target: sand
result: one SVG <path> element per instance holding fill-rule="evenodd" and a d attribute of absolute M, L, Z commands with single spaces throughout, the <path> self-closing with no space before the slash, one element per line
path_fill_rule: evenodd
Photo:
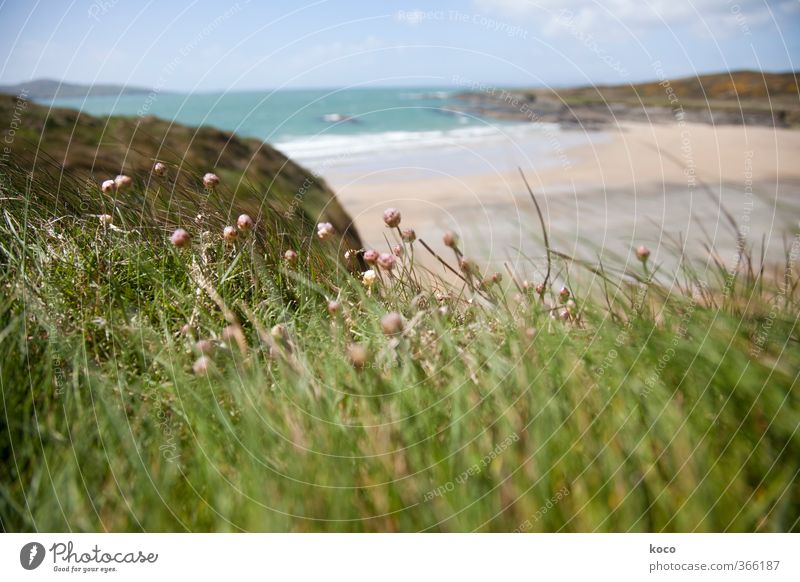
<path fill-rule="evenodd" d="M 723 258 L 735 256 L 735 237 L 721 209 L 729 211 L 747 240 L 760 247 L 763 235 L 769 260 L 782 261 L 785 237 L 793 238 L 800 230 L 800 131 L 759 127 L 625 123 L 582 145 L 561 147 L 569 131 L 549 136 L 550 155 L 544 159 L 539 142 L 536 157 L 526 155 L 526 142 L 507 143 L 508 159 L 490 172 L 482 170 L 480 144 L 463 153 L 463 166 L 453 173 L 452 151 L 444 173 L 436 166 L 443 153 L 425 152 L 423 165 L 417 157 L 412 171 L 397 161 L 385 167 L 378 160 L 369 171 L 344 165 L 324 175 L 354 219 L 363 238 L 369 246 L 386 247 L 384 236 L 391 235 L 381 222 L 383 208 L 394 205 L 403 212 L 403 223 L 444 253 L 440 234 L 449 228 L 460 233 L 466 254 L 498 269 L 505 260 L 535 272 L 543 256 L 538 218 L 520 177 L 513 167 L 521 164 L 542 206 L 554 246 L 570 255 L 593 259 L 630 261 L 632 248 L 643 243 L 652 249 L 654 261 L 669 263 L 676 255 L 668 240 L 685 240 L 685 250 L 690 256 L 707 256 L 702 243 L 712 241 Z"/>

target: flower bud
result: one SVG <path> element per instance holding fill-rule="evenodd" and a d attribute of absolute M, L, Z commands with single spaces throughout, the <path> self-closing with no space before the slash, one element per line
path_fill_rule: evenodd
<path fill-rule="evenodd" d="M 210 189 L 214 189 L 220 182 L 220 178 L 216 174 L 209 172 L 204 175 L 202 180 L 205 188 Z"/>
<path fill-rule="evenodd" d="M 121 174 L 116 177 L 114 181 L 116 186 L 116 189 L 120 191 L 124 190 L 128 188 L 132 185 L 133 181 L 131 177 Z"/>
<path fill-rule="evenodd" d="M 335 316 L 340 310 L 341 307 L 339 302 L 335 301 L 336 300 L 331 300 L 330 302 L 329 300 L 327 307 L 328 311 L 331 316 Z"/>
<path fill-rule="evenodd" d="M 285 251 L 284 255 L 284 259 L 289 263 L 294 263 L 297 259 L 298 255 L 296 251 L 295 251 L 291 249 Z"/>
<path fill-rule="evenodd" d="M 416 241 L 416 235 L 414 229 L 410 228 L 402 229 L 401 233 L 403 241 L 409 243 Z"/>
<path fill-rule="evenodd" d="M 104 193 L 110 193 L 116 189 L 116 184 L 115 180 L 108 179 L 102 182 L 101 187 L 101 191 Z"/>
<path fill-rule="evenodd" d="M 195 347 L 198 352 L 204 355 L 209 355 L 213 353 L 214 349 L 214 345 L 212 341 L 205 339 L 196 342 Z"/>
<path fill-rule="evenodd" d="M 387 227 L 394 228 L 398 227 L 401 221 L 401 215 L 400 211 L 395 208 L 387 208 L 383 214 L 383 219 Z"/>
<path fill-rule="evenodd" d="M 368 287 L 372 286 L 375 282 L 377 278 L 375 271 L 371 269 L 369 269 L 362 274 L 362 281 L 364 285 Z"/>
<path fill-rule="evenodd" d="M 353 367 L 359 369 L 363 368 L 367 364 L 369 356 L 366 348 L 358 344 L 352 344 L 347 347 L 346 354 L 348 360 Z"/>
<path fill-rule="evenodd" d="M 223 237 L 226 242 L 230 243 L 234 242 L 238 235 L 238 234 L 235 228 L 231 226 L 226 226 L 223 231 Z"/>
<path fill-rule="evenodd" d="M 98 217 L 100 224 L 104 226 L 107 226 L 112 224 L 113 218 L 111 215 L 107 214 L 102 214 L 98 216 Z"/>
<path fill-rule="evenodd" d="M 396 260 L 392 254 L 388 253 L 381 253 L 377 259 L 377 263 L 379 267 L 385 270 L 390 271 L 394 268 Z"/>
<path fill-rule="evenodd" d="M 571 294 L 570 295 L 570 290 L 565 286 L 564 285 L 559 292 L 559 298 L 561 299 L 562 303 L 567 301 L 569 298 Z"/>
<path fill-rule="evenodd" d="M 248 231 L 253 228 L 254 223 L 253 219 L 247 214 L 241 214 L 237 220 L 237 227 L 242 231 Z"/>
<path fill-rule="evenodd" d="M 392 251 L 394 255 L 398 257 L 402 257 L 404 251 L 403 246 L 399 244 L 396 244 L 392 247 Z"/>
<path fill-rule="evenodd" d="M 172 244 L 177 247 L 181 248 L 187 246 L 190 242 L 190 236 L 188 232 L 181 228 L 177 228 L 172 234 L 170 238 Z"/>
<path fill-rule="evenodd" d="M 163 176 L 165 175 L 167 171 L 167 167 L 164 163 L 160 162 L 156 162 L 153 167 L 153 173 L 154 173 L 159 176 Z"/>
<path fill-rule="evenodd" d="M 378 259 L 379 255 L 378 251 L 373 249 L 369 249 L 364 252 L 363 258 L 366 263 L 371 265 L 376 263 Z"/>
<path fill-rule="evenodd" d="M 642 245 L 636 249 L 636 255 L 639 260 L 643 263 L 647 262 L 651 253 L 647 247 Z"/>
<path fill-rule="evenodd" d="M 328 222 L 324 222 L 317 225 L 317 234 L 320 240 L 325 240 L 329 238 L 335 234 L 335 230 L 332 224 Z"/>
<path fill-rule="evenodd" d="M 207 356 L 203 355 L 196 360 L 193 365 L 193 373 L 199 376 L 208 374 L 211 368 L 211 360 Z"/>
<path fill-rule="evenodd" d="M 402 332 L 404 327 L 403 317 L 398 312 L 390 312 L 382 317 L 380 323 L 384 334 L 391 336 L 396 335 Z"/>
<path fill-rule="evenodd" d="M 457 234 L 452 231 L 446 231 L 443 236 L 443 243 L 448 247 L 452 248 L 456 248 L 459 242 L 459 238 Z"/>

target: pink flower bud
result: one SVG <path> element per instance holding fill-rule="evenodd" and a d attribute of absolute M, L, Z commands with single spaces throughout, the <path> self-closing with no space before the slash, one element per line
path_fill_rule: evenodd
<path fill-rule="evenodd" d="M 642 245 L 637 248 L 636 251 L 637 258 L 643 263 L 644 263 L 648 260 L 651 253 L 647 247 Z"/>
<path fill-rule="evenodd" d="M 416 241 L 416 235 L 414 229 L 410 228 L 406 228 L 401 231 L 403 241 L 409 243 Z"/>
<path fill-rule="evenodd" d="M 379 255 L 378 251 L 373 249 L 365 250 L 363 257 L 364 261 L 368 264 L 374 264 L 377 262 Z"/>
<path fill-rule="evenodd" d="M 328 222 L 324 222 L 317 225 L 317 234 L 320 240 L 325 240 L 329 238 L 335 234 L 335 230 L 332 224 Z"/>
<path fill-rule="evenodd" d="M 172 234 L 170 238 L 172 244 L 177 247 L 181 248 L 187 246 L 190 242 L 190 236 L 188 232 L 181 228 L 177 228 Z"/>
<path fill-rule="evenodd" d="M 153 173 L 159 176 L 163 176 L 165 175 L 167 171 L 167 167 L 164 163 L 160 162 L 156 162 L 153 167 Z"/>
<path fill-rule="evenodd" d="M 111 215 L 107 214 L 102 214 L 98 216 L 98 217 L 100 224 L 104 226 L 107 226 L 112 224 L 113 218 Z"/>
<path fill-rule="evenodd" d="M 358 344 L 352 344 L 347 347 L 346 354 L 348 360 L 353 367 L 357 369 L 361 369 L 367 364 L 369 356 L 366 348 Z"/>
<path fill-rule="evenodd" d="M 404 325 L 402 316 L 396 312 L 390 312 L 382 317 L 380 322 L 383 333 L 390 336 L 399 334 L 403 331 Z"/>
<path fill-rule="evenodd" d="M 230 243 L 234 242 L 238 235 L 238 233 L 234 227 L 230 226 L 226 226 L 223 231 L 223 237 L 226 242 Z"/>
<path fill-rule="evenodd" d="M 565 286 L 564 285 L 559 292 L 559 296 L 562 302 L 566 302 L 569 299 L 570 295 L 570 290 Z"/>
<path fill-rule="evenodd" d="M 327 308 L 330 315 L 333 316 L 337 314 L 340 310 L 340 303 L 336 301 L 333 300 L 328 302 Z"/>
<path fill-rule="evenodd" d="M 120 175 L 116 176 L 115 180 L 116 189 L 120 191 L 124 190 L 130 187 L 133 182 L 132 178 L 126 175 Z"/>
<path fill-rule="evenodd" d="M 102 193 L 109 193 L 115 190 L 116 188 L 116 182 L 113 180 L 109 179 L 102 182 L 101 189 Z"/>
<path fill-rule="evenodd" d="M 451 231 L 446 231 L 443 236 L 443 243 L 448 247 L 452 248 L 456 248 L 459 242 L 459 238 L 457 234 Z"/>
<path fill-rule="evenodd" d="M 284 255 L 284 259 L 289 263 L 294 263 L 296 260 L 298 256 L 296 251 L 295 251 L 291 249 L 285 251 Z"/>
<path fill-rule="evenodd" d="M 195 345 L 195 349 L 199 352 L 204 355 L 209 355 L 213 353 L 214 349 L 214 345 L 212 341 L 205 339 L 197 341 Z"/>
<path fill-rule="evenodd" d="M 399 244 L 396 244 L 392 247 L 392 251 L 394 255 L 398 257 L 402 257 L 404 251 L 403 246 Z"/>
<path fill-rule="evenodd" d="M 394 268 L 395 264 L 395 257 L 388 253 L 381 253 L 378 258 L 377 261 L 378 266 L 385 270 L 390 271 Z"/>
<path fill-rule="evenodd" d="M 193 371 L 196 375 L 200 376 L 208 374 L 211 368 L 211 360 L 207 356 L 203 355 L 196 360 L 193 365 Z"/>
<path fill-rule="evenodd" d="M 202 180 L 205 188 L 210 189 L 214 189 L 220 182 L 220 178 L 215 174 L 209 172 L 204 175 Z"/>
<path fill-rule="evenodd" d="M 389 208 L 384 211 L 383 215 L 383 219 L 387 227 L 394 228 L 400 225 L 401 219 L 401 215 L 400 211 L 395 208 Z"/>
<path fill-rule="evenodd" d="M 477 274 L 478 270 L 477 265 L 471 259 L 467 258 L 463 258 L 460 262 L 460 266 L 461 270 L 465 273 L 472 274 Z"/>
<path fill-rule="evenodd" d="M 545 284 L 543 283 L 539 283 L 535 286 L 535 290 L 536 294 L 541 296 L 544 295 L 545 291 Z"/>
<path fill-rule="evenodd" d="M 245 214 L 241 214 L 237 220 L 237 227 L 242 231 L 248 231 L 253 228 L 254 223 L 253 219 L 249 215 Z"/>

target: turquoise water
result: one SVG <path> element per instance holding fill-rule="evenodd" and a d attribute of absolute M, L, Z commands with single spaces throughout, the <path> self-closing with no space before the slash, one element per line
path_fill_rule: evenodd
<path fill-rule="evenodd" d="M 367 173 L 370 169 L 397 166 L 427 166 L 453 173 L 494 172 L 518 166 L 530 167 L 553 164 L 555 160 L 552 144 L 556 138 L 560 148 L 588 141 L 585 137 L 559 132 L 557 127 L 531 123 L 502 121 L 456 112 L 463 104 L 457 97 L 457 90 L 442 88 L 370 88 L 364 89 L 266 91 L 186 94 L 166 93 L 55 100 L 53 105 L 78 109 L 97 115 L 154 116 L 192 126 L 207 125 L 271 143 L 291 158 L 325 175 L 346 167 Z"/>
<path fill-rule="evenodd" d="M 200 93 L 188 95 L 167 93 L 55 100 L 54 105 L 80 109 L 92 114 L 109 114 L 133 116 L 150 115 L 194 126 L 207 125 L 236 132 L 242 136 L 259 138 L 271 143 L 282 143 L 307 139 L 314 136 L 327 137 L 388 135 L 396 140 L 406 137 L 412 140 L 418 132 L 445 132 L 449 130 L 484 126 L 483 122 L 470 116 L 455 113 L 447 109 L 460 104 L 451 90 L 439 88 L 399 89 L 291 90 L 271 92 Z"/>

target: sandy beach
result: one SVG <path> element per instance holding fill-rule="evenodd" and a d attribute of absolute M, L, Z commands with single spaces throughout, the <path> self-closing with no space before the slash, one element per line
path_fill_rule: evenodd
<path fill-rule="evenodd" d="M 416 155 L 413 160 L 396 159 L 383 165 L 377 162 L 370 168 L 341 165 L 324 173 L 369 245 L 384 247 L 387 230 L 380 221 L 384 207 L 394 206 L 402 210 L 404 224 L 415 228 L 418 235 L 441 251 L 441 232 L 450 228 L 460 233 L 466 253 L 496 267 L 506 260 L 516 263 L 543 256 L 538 218 L 515 166 L 522 166 L 541 204 L 556 248 L 577 257 L 630 260 L 630 250 L 641 243 L 651 247 L 655 260 L 670 264 L 675 254 L 665 246 L 669 237 L 685 239 L 687 254 L 706 257 L 701 242 L 711 240 L 723 258 L 735 254 L 735 239 L 721 208 L 733 215 L 747 239 L 759 248 L 764 235 L 768 259 L 778 262 L 784 258 L 784 236 L 791 238 L 797 232 L 800 213 L 800 131 L 762 127 L 625 123 L 613 129 L 586 135 L 567 131 L 550 131 L 532 139 L 509 139 L 499 164 L 496 150 L 491 158 L 479 144 L 458 153 L 439 151 Z M 576 135 L 586 143 L 562 145 L 575 140 Z M 461 164 L 453 162 L 453 155 L 460 155 Z M 542 156 L 542 142 L 549 146 Z"/>

